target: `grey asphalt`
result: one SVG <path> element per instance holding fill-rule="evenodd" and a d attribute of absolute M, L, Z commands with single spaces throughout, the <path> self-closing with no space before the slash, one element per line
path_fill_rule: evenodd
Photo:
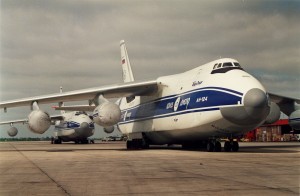
<path fill-rule="evenodd" d="M 299 195 L 300 169 L 300 143 L 241 143 L 240 152 L 235 153 L 221 152 L 190 151 L 182 150 L 177 146 L 168 147 L 164 146 L 157 147 L 147 150 L 125 150 L 125 142 L 106 142 L 84 145 L 77 145 L 70 143 L 58 145 L 52 145 L 47 142 L 1 142 L 0 147 L 0 195 L 135 195 Z"/>

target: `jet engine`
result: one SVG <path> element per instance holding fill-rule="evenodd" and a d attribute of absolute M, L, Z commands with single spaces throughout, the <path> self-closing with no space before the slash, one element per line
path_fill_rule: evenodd
<path fill-rule="evenodd" d="M 289 125 L 295 130 L 300 130 L 300 110 L 297 110 L 292 113 L 291 114 L 289 117 Z"/>
<path fill-rule="evenodd" d="M 51 124 L 51 119 L 48 113 L 45 112 L 41 110 L 33 110 L 28 116 L 28 128 L 33 132 L 38 134 L 42 134 L 46 131 L 47 131 Z"/>
<path fill-rule="evenodd" d="M 270 110 L 270 111 L 265 121 L 265 124 L 270 124 L 274 123 L 279 120 L 281 112 L 280 113 L 280 109 L 279 107 L 276 103 L 272 102 L 271 101 Z"/>
<path fill-rule="evenodd" d="M 7 129 L 7 134 L 11 137 L 13 137 L 17 135 L 18 131 L 19 130 L 15 127 L 11 127 L 8 131 Z"/>
<path fill-rule="evenodd" d="M 119 122 L 121 116 L 121 112 L 119 106 L 114 103 L 110 102 L 105 102 L 96 107 L 93 113 L 93 121 L 97 124 L 104 127 L 109 127 L 114 125 Z"/>
<path fill-rule="evenodd" d="M 103 128 L 104 132 L 109 134 L 113 132 L 114 130 L 114 126 L 108 126 L 110 127 L 105 127 Z"/>

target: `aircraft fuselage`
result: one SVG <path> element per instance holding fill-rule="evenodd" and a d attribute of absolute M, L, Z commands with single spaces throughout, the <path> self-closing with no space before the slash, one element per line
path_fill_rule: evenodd
<path fill-rule="evenodd" d="M 65 113 L 64 116 L 64 120 L 62 121 L 57 121 L 55 125 L 55 127 L 54 136 L 60 139 L 65 142 L 72 141 L 81 141 L 86 140 L 86 139 L 94 134 L 94 122 L 90 119 L 88 115 L 78 112 L 73 112 L 69 113 Z"/>
<path fill-rule="evenodd" d="M 155 144 L 161 144 L 180 143 L 203 140 L 213 137 L 227 137 L 239 135 L 252 130 L 262 124 L 269 113 L 269 105 L 266 91 L 260 82 L 242 69 L 236 60 L 232 59 L 220 59 L 198 67 L 194 69 L 180 74 L 162 77 L 158 78 L 159 89 L 157 93 L 152 96 L 136 96 L 134 100 L 128 103 L 125 97 L 120 103 L 122 114 L 118 127 L 120 131 L 126 134 L 133 138 L 146 137 L 149 142 Z M 217 67 L 221 62 L 221 67 Z"/>

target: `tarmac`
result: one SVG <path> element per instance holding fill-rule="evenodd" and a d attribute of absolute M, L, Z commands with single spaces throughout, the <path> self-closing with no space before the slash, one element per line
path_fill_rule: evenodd
<path fill-rule="evenodd" d="M 212 152 L 183 150 L 178 146 L 165 146 L 153 147 L 147 150 L 125 150 L 125 142 L 97 142 L 93 144 L 77 145 L 70 143 L 52 145 L 47 142 L 0 142 L 0 195 L 124 195 L 257 195 L 299 195 L 300 169 L 300 142 L 286 143 L 240 143 L 240 152 Z"/>

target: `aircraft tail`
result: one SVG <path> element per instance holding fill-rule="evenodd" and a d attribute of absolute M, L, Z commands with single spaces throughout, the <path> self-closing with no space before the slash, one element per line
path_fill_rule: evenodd
<path fill-rule="evenodd" d="M 123 79 L 124 83 L 133 82 L 134 80 L 134 78 L 131 67 L 128 55 L 124 40 L 121 40 L 120 43 L 121 55 L 121 59 L 123 75 Z"/>

